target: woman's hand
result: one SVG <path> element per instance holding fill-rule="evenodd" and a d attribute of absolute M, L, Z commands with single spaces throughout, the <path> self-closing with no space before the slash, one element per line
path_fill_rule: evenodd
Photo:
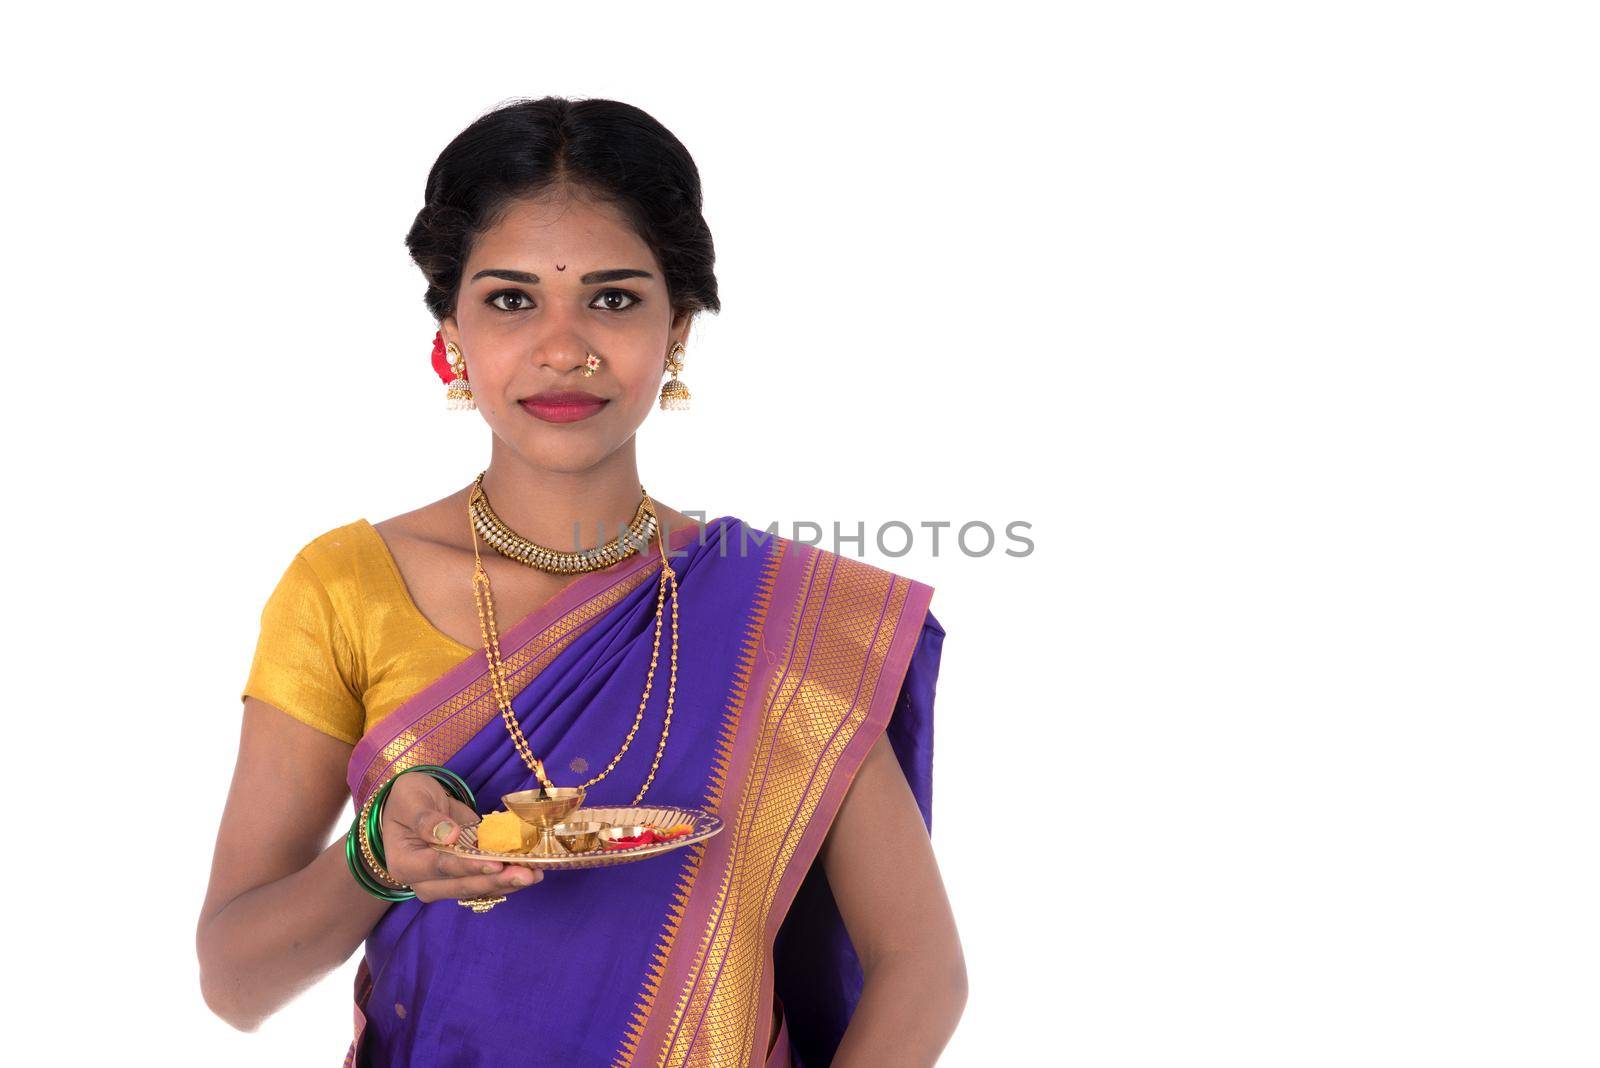
<path fill-rule="evenodd" d="M 411 886 L 418 899 L 425 902 L 506 895 L 543 879 L 542 870 L 456 856 L 433 849 L 429 843 L 454 844 L 463 826 L 476 824 L 480 818 L 471 808 L 450 795 L 436 779 L 425 773 L 402 774 L 392 787 L 385 802 L 380 830 L 387 870 L 396 879 Z"/>

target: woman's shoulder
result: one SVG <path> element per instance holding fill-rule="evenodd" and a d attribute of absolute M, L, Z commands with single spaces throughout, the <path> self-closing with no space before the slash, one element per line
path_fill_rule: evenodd
<path fill-rule="evenodd" d="M 382 544 L 372 524 L 363 517 L 326 530 L 303 544 L 296 554 L 331 591 L 359 582 L 363 573 L 375 563 L 381 563 Z"/>
<path fill-rule="evenodd" d="M 289 560 L 272 598 L 284 606 L 301 606 L 301 613 L 320 606 L 319 611 L 337 620 L 339 627 L 355 641 L 364 634 L 371 604 L 393 596 L 387 547 L 371 523 L 364 516 L 327 529 L 302 544 Z"/>
<path fill-rule="evenodd" d="M 256 698 L 350 745 L 358 741 L 364 728 L 363 694 L 367 679 L 360 638 L 359 559 L 363 551 L 361 519 L 326 530 L 303 544 L 293 555 L 260 612 L 260 632 L 251 666 L 241 696 Z"/>

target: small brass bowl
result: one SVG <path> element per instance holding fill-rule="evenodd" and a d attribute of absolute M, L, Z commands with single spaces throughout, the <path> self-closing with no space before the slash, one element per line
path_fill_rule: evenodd
<path fill-rule="evenodd" d="M 588 852 L 599 848 L 600 833 L 609 826 L 605 822 L 565 822 L 554 825 L 551 830 L 557 839 L 569 852 L 576 853 Z"/>
<path fill-rule="evenodd" d="M 614 825 L 605 828 L 598 833 L 598 839 L 601 844 L 619 839 L 636 837 L 649 829 L 648 825 Z"/>
<path fill-rule="evenodd" d="M 501 797 L 502 804 L 525 821 L 541 829 L 546 829 L 560 821 L 581 806 L 586 791 L 581 787 L 561 787 L 553 790 L 540 788 L 509 793 Z"/>

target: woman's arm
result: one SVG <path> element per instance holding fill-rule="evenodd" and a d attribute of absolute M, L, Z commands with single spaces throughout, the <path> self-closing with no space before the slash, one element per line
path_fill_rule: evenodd
<path fill-rule="evenodd" d="M 833 895 L 863 966 L 864 992 L 833 1060 L 834 1068 L 933 1065 L 952 1034 L 964 1008 L 967 992 L 964 959 L 951 910 L 922 815 L 885 734 L 880 734 L 855 776 L 820 852 Z"/>
<path fill-rule="evenodd" d="M 342 839 L 326 845 L 349 800 L 344 775 L 352 747 L 293 718 L 254 697 L 245 699 L 241 740 L 232 782 L 216 842 L 211 875 L 197 931 L 202 993 L 212 1011 L 238 1029 L 249 1031 L 306 987 L 345 961 L 386 910 L 388 903 L 364 893 L 347 870 Z"/>
<path fill-rule="evenodd" d="M 347 868 L 343 835 L 326 845 L 336 825 L 346 830 L 351 816 L 345 773 L 352 747 L 255 698 L 246 698 L 239 754 L 216 843 L 211 875 L 196 934 L 202 993 L 211 1010 L 237 1029 L 250 1031 L 303 990 L 348 959 L 390 905 L 362 891 Z M 426 775 L 407 775 L 386 806 L 382 839 L 395 847 L 389 850 L 389 871 L 413 886 L 421 900 L 511 892 L 539 880 L 540 874 L 469 861 L 429 849 L 409 831 L 412 823 L 431 828 L 444 816 L 468 826 L 477 818 L 470 808 L 450 798 Z"/>

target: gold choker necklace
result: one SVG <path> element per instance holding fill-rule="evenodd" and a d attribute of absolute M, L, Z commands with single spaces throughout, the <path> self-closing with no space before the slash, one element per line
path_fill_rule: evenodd
<path fill-rule="evenodd" d="M 658 525 L 652 502 L 641 486 L 642 499 L 624 534 L 596 549 L 573 552 L 564 552 L 544 547 L 517 534 L 494 512 L 481 485 L 486 472 L 479 472 L 469 496 L 469 509 L 473 527 L 479 535 L 502 555 L 533 568 L 559 574 L 573 574 L 605 569 L 614 565 L 648 545 Z"/>

